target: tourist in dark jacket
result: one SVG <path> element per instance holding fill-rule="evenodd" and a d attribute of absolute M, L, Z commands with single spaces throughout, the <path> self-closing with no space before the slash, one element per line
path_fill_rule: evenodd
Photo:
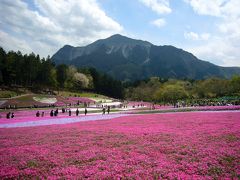
<path fill-rule="evenodd" d="M 36 117 L 39 117 L 40 116 L 40 112 L 38 111 L 37 110 Z"/>
<path fill-rule="evenodd" d="M 76 114 L 77 117 L 79 115 L 79 111 L 77 107 Z"/>
<path fill-rule="evenodd" d="M 53 110 L 51 110 L 50 115 L 52 117 L 54 115 Z"/>
<path fill-rule="evenodd" d="M 9 111 L 6 116 L 7 119 L 10 119 L 11 113 Z"/>
<path fill-rule="evenodd" d="M 54 112 L 54 116 L 58 116 L 58 107 Z"/>

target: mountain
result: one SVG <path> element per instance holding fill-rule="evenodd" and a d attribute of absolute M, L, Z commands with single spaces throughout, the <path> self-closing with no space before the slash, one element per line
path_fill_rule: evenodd
<path fill-rule="evenodd" d="M 115 78 L 121 80 L 129 81 L 143 79 L 153 76 L 158 76 L 166 78 L 180 78 L 201 79 L 213 76 L 218 77 L 230 78 L 234 74 L 240 74 L 240 67 L 221 67 L 205 61 L 200 60 L 192 54 L 188 52 L 173 46 L 157 46 L 145 41 L 133 39 L 117 34 L 107 38 L 98 40 L 84 47 L 74 47 L 67 44 L 63 47 L 52 56 L 52 60 L 57 64 L 63 64 L 74 65 L 78 67 L 93 67 L 101 71 L 109 74 Z"/>

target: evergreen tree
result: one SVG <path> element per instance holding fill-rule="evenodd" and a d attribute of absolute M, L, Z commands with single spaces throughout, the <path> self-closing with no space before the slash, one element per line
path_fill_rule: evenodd
<path fill-rule="evenodd" d="M 67 74 L 68 66 L 64 64 L 60 65 L 59 65 L 56 67 L 57 71 L 56 70 L 57 76 L 57 81 L 60 88 L 64 88 L 65 81 L 67 80 Z"/>

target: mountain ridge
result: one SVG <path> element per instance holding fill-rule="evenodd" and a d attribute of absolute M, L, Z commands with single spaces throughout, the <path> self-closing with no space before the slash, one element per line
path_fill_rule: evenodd
<path fill-rule="evenodd" d="M 230 78 L 234 74 L 240 74 L 240 67 L 222 67 L 199 59 L 191 53 L 179 48 L 169 45 L 157 46 L 147 41 L 137 40 L 117 34 L 104 39 L 100 39 L 88 45 L 81 47 L 74 47 L 70 45 L 66 45 L 64 46 L 52 56 L 52 60 L 57 64 L 63 64 L 74 65 L 78 67 L 92 67 L 109 74 L 115 78 L 121 80 L 128 81 L 144 79 L 153 76 L 158 76 L 166 78 L 179 78 L 202 79 L 213 76 L 226 78 Z"/>

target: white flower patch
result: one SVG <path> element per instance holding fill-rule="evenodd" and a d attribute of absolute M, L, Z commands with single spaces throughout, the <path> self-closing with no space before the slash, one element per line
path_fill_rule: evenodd
<path fill-rule="evenodd" d="M 56 98 L 52 98 L 40 97 L 33 97 L 34 100 L 42 103 L 53 104 L 57 102 L 57 99 Z"/>
<path fill-rule="evenodd" d="M 92 97 L 94 98 L 88 98 L 95 101 L 99 103 L 99 102 L 102 103 L 108 103 L 113 102 L 113 100 L 104 98 L 96 98 Z"/>
<path fill-rule="evenodd" d="M 1 106 L 3 104 L 7 101 L 5 100 L 1 100 L 0 103 Z"/>

